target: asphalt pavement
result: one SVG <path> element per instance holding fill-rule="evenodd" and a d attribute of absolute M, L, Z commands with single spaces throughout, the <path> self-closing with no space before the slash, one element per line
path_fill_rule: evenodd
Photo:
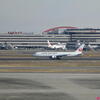
<path fill-rule="evenodd" d="M 7 57 L 0 57 L 0 61 L 5 60 L 51 60 L 53 59 L 51 59 L 48 57 L 9 57 L 5 56 Z M 100 57 L 82 57 L 78 56 L 74 57 L 69 57 L 65 56 L 67 57 L 63 57 L 60 59 L 59 60 L 100 60 Z M 58 59 L 54 59 L 54 60 L 58 60 Z"/>
<path fill-rule="evenodd" d="M 74 74 L 56 73 L 0 73 L 0 100 L 97 100 L 97 96 L 99 99 L 100 95 L 100 74 Z"/>

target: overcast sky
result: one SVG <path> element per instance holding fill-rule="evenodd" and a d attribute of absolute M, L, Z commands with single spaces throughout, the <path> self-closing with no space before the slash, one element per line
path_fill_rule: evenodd
<path fill-rule="evenodd" d="M 16 31 L 31 32 L 41 33 L 43 30 L 57 26 L 66 26 L 83 27 L 83 28 L 85 27 L 100 28 L 100 0 L 0 0 L 0 32 Z"/>

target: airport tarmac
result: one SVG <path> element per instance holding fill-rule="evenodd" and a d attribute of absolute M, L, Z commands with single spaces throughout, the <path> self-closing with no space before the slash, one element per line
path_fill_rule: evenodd
<path fill-rule="evenodd" d="M 78 74 L 54 73 L 0 73 L 0 100 L 97 100 L 97 97 L 100 97 L 100 74 Z"/>
<path fill-rule="evenodd" d="M 16 57 L 8 56 L 10 57 L 4 56 L 6 57 L 0 57 L 0 61 L 7 60 L 25 60 L 23 61 L 28 60 L 100 60 L 100 56 L 98 57 L 82 57 L 78 56 L 72 57 L 66 57 L 68 56 L 64 57 L 61 57 L 61 59 L 51 59 L 48 57 Z"/>
<path fill-rule="evenodd" d="M 33 66 L 34 67 L 27 66 L 24 67 L 23 65 L 22 67 L 20 66 L 14 67 L 16 66 L 8 67 L 3 66 L 5 67 L 0 67 L 0 72 L 11 72 L 9 73 L 13 72 L 11 73 L 15 72 L 19 72 L 22 73 L 20 72 L 25 73 L 33 72 L 37 73 L 35 72 L 41 73 L 39 72 L 46 73 L 100 73 L 100 67 L 98 66 L 82 66 L 78 67 L 74 66 L 72 67 L 70 66 L 71 67 L 66 66 L 68 67 L 64 66 L 44 66 L 46 67 L 40 66 L 35 66 L 37 67 Z"/>

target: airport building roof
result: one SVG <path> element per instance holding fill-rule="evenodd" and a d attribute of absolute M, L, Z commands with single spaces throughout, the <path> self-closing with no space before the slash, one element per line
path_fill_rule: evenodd
<path fill-rule="evenodd" d="M 59 27 L 56 27 L 48 29 L 42 32 L 42 34 L 78 34 L 83 33 L 81 34 L 88 33 L 86 34 L 99 33 L 100 35 L 100 29 L 90 28 L 80 28 L 68 26 L 63 26 Z"/>

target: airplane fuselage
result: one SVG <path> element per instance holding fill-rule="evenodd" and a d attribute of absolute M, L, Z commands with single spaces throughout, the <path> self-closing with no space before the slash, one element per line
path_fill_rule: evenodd
<path fill-rule="evenodd" d="M 76 52 L 38 52 L 34 55 L 39 56 L 75 56 L 80 54 L 82 53 Z"/>
<path fill-rule="evenodd" d="M 54 49 L 59 49 L 60 48 L 65 49 L 65 45 L 50 45 L 52 46 L 47 46 Z"/>

